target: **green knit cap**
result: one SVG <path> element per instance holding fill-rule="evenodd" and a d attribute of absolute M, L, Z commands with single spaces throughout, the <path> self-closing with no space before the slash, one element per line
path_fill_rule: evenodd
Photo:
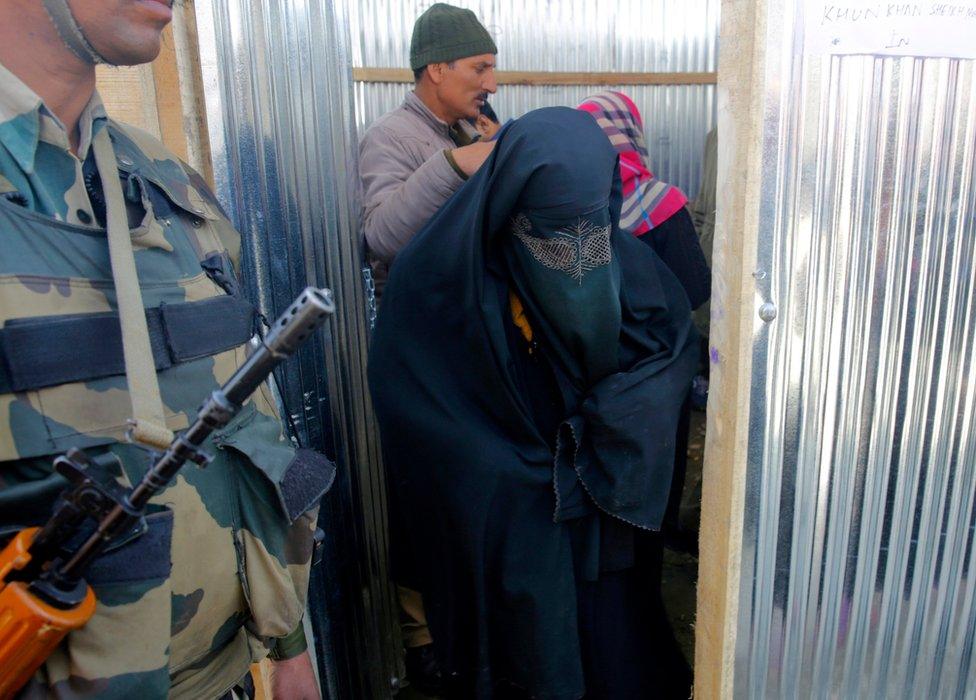
<path fill-rule="evenodd" d="M 456 7 L 443 3 L 436 3 L 430 7 L 416 20 L 413 31 L 410 50 L 410 65 L 413 71 L 432 63 L 447 62 L 466 57 L 489 53 L 497 55 L 497 47 L 488 32 L 471 10 Z"/>

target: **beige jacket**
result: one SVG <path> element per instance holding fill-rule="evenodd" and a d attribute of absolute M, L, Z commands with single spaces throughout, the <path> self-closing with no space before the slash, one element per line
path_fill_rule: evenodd
<path fill-rule="evenodd" d="M 445 151 L 457 147 L 465 136 L 455 137 L 450 126 L 435 116 L 412 90 L 401 106 L 380 118 L 369 127 L 360 144 L 359 165 L 363 197 L 362 226 L 378 291 L 385 280 L 389 265 L 400 251 L 464 182 L 465 178 L 445 155 Z M 466 137 L 469 133 L 466 122 L 460 122 Z"/>

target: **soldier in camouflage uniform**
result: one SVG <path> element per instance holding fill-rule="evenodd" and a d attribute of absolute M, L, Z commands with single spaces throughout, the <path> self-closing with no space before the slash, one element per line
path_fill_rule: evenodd
<path fill-rule="evenodd" d="M 5 0 L 0 5 L 0 441 L 0 535 L 43 521 L 66 482 L 52 470 L 52 457 L 72 446 L 118 456 L 123 484 L 135 482 L 149 466 L 146 450 L 124 441 L 131 410 L 117 321 L 115 291 L 106 238 L 103 188 L 90 151 L 95 140 L 110 137 L 126 202 L 138 277 L 149 324 L 167 427 L 185 428 L 204 398 L 245 360 L 244 343 L 253 331 L 253 312 L 240 295 L 234 271 L 240 239 L 199 176 L 146 133 L 109 120 L 94 87 L 94 62 L 72 50 L 39 0 Z M 103 554 L 86 576 L 99 599 L 96 614 L 84 628 L 71 634 L 22 692 L 22 697 L 99 698 L 217 698 L 227 694 L 247 677 L 249 664 L 272 653 L 276 698 L 318 698 L 302 627 L 317 502 L 331 482 L 331 466 L 312 453 L 294 449 L 283 436 L 271 396 L 263 386 L 234 421 L 203 446 L 216 459 L 204 470 L 189 465 L 154 501 L 146 533 Z M 96 54 L 117 65 L 152 60 L 171 9 L 165 0 L 72 0 L 73 19 Z"/>

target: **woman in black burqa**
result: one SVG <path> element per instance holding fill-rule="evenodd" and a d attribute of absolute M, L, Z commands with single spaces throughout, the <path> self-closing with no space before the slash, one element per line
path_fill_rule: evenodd
<path fill-rule="evenodd" d="M 616 153 L 591 116 L 563 107 L 532 112 L 503 129 L 490 159 L 395 259 L 370 350 L 369 381 L 382 436 L 393 512 L 393 556 L 399 580 L 422 591 L 439 663 L 462 697 L 606 698 L 653 697 L 667 684 L 667 664 L 653 646 L 641 533 L 659 528 L 668 497 L 677 415 L 696 366 L 697 348 L 685 292 L 652 250 L 618 229 L 621 196 Z"/>

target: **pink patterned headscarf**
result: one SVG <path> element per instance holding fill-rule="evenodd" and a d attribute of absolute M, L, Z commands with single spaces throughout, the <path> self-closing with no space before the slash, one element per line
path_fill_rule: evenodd
<path fill-rule="evenodd" d="M 642 120 L 638 109 L 631 99 L 619 92 L 607 91 L 590 97 L 580 104 L 578 109 L 591 113 L 619 153 L 621 178 L 623 183 L 623 200 L 620 222 L 620 227 L 636 236 L 642 235 L 669 218 L 687 203 L 687 197 L 676 187 L 659 180 L 651 173 L 648 162 L 648 151 L 644 140 Z"/>

